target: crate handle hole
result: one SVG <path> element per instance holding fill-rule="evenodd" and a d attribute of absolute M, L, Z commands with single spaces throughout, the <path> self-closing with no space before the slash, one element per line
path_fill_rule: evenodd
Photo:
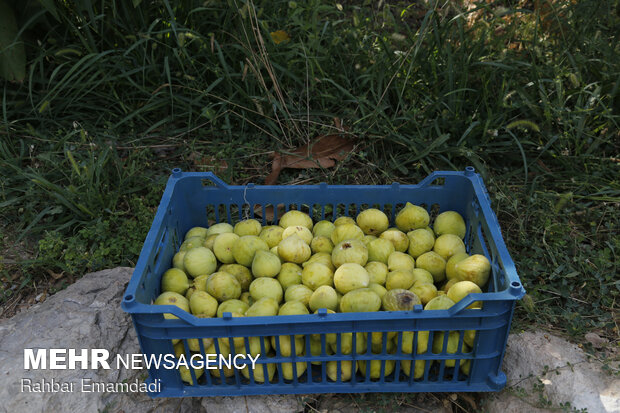
<path fill-rule="evenodd" d="M 132 301 L 134 299 L 133 295 L 126 295 L 124 298 L 125 301 Z"/>
<path fill-rule="evenodd" d="M 511 284 L 512 287 L 517 288 L 521 286 L 521 284 L 519 282 L 515 281 L 514 280 Z"/>

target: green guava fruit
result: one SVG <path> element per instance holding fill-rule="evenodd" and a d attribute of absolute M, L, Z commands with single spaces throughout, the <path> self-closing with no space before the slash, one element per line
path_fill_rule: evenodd
<path fill-rule="evenodd" d="M 491 267 L 488 259 L 483 255 L 479 254 L 475 254 L 455 264 L 455 271 L 459 280 L 464 281 L 470 281 L 475 283 L 481 288 L 483 288 L 489 280 Z"/>
<path fill-rule="evenodd" d="M 387 289 L 381 285 L 376 283 L 374 283 L 370 282 L 368 288 L 372 290 L 381 298 L 387 293 Z"/>
<path fill-rule="evenodd" d="M 241 371 L 242 374 L 246 379 L 250 380 L 250 371 L 251 369 L 254 381 L 258 383 L 263 383 L 266 381 L 271 383 L 275 374 L 276 369 L 276 365 L 273 363 L 261 363 L 263 364 L 256 363 L 253 370 L 251 364 L 246 364 L 244 368 Z M 267 377 L 265 380 L 265 372 Z"/>
<path fill-rule="evenodd" d="M 413 375 L 414 379 L 418 379 L 423 377 L 425 369 L 426 364 L 426 360 L 416 360 L 414 366 L 414 371 Z M 412 366 L 411 360 L 401 360 L 401 369 L 406 376 L 411 376 L 411 364 Z"/>
<path fill-rule="evenodd" d="M 283 296 L 283 291 L 281 286 L 278 281 L 272 278 L 266 277 L 260 277 L 262 278 L 257 278 L 250 284 L 249 291 L 252 297 L 253 298 L 258 301 L 259 299 L 267 297 L 272 298 L 278 303 L 282 302 Z"/>
<path fill-rule="evenodd" d="M 428 348 L 429 335 L 429 331 L 418 331 L 417 338 L 416 354 L 422 354 L 426 352 Z M 402 339 L 402 352 L 405 353 L 410 354 L 413 352 L 413 348 L 415 333 L 411 331 L 403 332 Z"/>
<path fill-rule="evenodd" d="M 279 308 L 278 302 L 274 299 L 270 297 L 263 297 L 263 298 L 256 300 L 245 313 L 245 317 L 256 316 L 273 316 L 277 315 Z"/>
<path fill-rule="evenodd" d="M 311 255 L 311 247 L 296 233 L 283 239 L 278 245 L 278 254 L 281 259 L 286 262 L 291 262 L 300 264 L 307 260 Z"/>
<path fill-rule="evenodd" d="M 356 219 L 357 224 L 362 230 L 365 234 L 369 235 L 373 235 L 377 236 L 384 231 L 389 227 L 389 220 L 386 214 L 379 210 L 374 208 L 370 208 L 361 212 L 358 215 Z"/>
<path fill-rule="evenodd" d="M 223 312 L 237 313 L 243 315 L 249 309 L 249 305 L 245 302 L 239 299 L 231 299 L 223 302 L 219 305 L 217 309 L 216 316 L 220 318 L 223 317 Z"/>
<path fill-rule="evenodd" d="M 457 236 L 461 239 L 464 239 L 466 232 L 466 226 L 463 218 L 458 212 L 452 211 L 447 211 L 438 215 L 435 219 L 433 226 L 434 231 L 437 236 L 445 234 L 453 234 Z"/>
<path fill-rule="evenodd" d="M 307 287 L 313 291 L 319 287 L 325 285 L 332 286 L 333 282 L 334 274 L 330 268 L 323 264 L 318 262 L 314 262 L 304 267 L 302 271 L 302 283 Z"/>
<path fill-rule="evenodd" d="M 343 216 L 338 218 L 334 221 L 334 225 L 336 226 L 345 225 L 353 224 L 351 225 L 356 225 L 356 221 L 353 218 L 345 216 Z"/>
<path fill-rule="evenodd" d="M 189 302 L 185 297 L 177 293 L 173 292 L 164 292 L 160 294 L 154 302 L 155 305 L 174 305 L 187 312 L 190 313 Z M 169 313 L 164 313 L 164 319 L 177 319 L 179 318 Z"/>
<path fill-rule="evenodd" d="M 419 281 L 422 282 L 426 282 L 432 284 L 434 283 L 434 279 L 431 273 L 428 271 L 424 269 L 420 268 L 416 268 L 411 271 L 413 272 L 412 273 L 414 278 L 414 284 Z"/>
<path fill-rule="evenodd" d="M 414 281 L 413 273 L 409 271 L 398 270 L 394 271 L 390 271 L 387 276 L 386 281 L 385 287 L 388 291 L 396 289 L 409 289 L 413 285 Z"/>
<path fill-rule="evenodd" d="M 305 304 L 300 301 L 291 300 L 286 302 L 279 307 L 278 315 L 299 315 L 310 314 Z"/>
<path fill-rule="evenodd" d="M 372 262 L 368 262 L 365 267 L 369 275 L 370 279 L 370 283 L 375 283 L 380 285 L 384 285 L 387 277 L 388 269 L 387 265 L 381 262 L 374 261 Z"/>
<path fill-rule="evenodd" d="M 295 210 L 291 210 L 282 215 L 278 223 L 282 228 L 286 228 L 292 226 L 303 226 L 311 230 L 313 229 L 313 223 L 311 217 L 307 214 L 300 211 Z"/>
<path fill-rule="evenodd" d="M 202 246 L 209 249 L 209 250 L 213 251 L 214 248 L 213 247 L 215 240 L 218 236 L 220 234 L 213 234 L 208 236 L 207 237 L 204 241 L 203 240 Z"/>
<path fill-rule="evenodd" d="M 459 253 L 465 253 L 466 251 L 465 246 L 461 238 L 453 234 L 444 234 L 439 236 L 438 236 L 435 242 L 433 250 L 435 252 L 444 258 L 444 260 L 448 260 L 452 255 Z"/>
<path fill-rule="evenodd" d="M 305 285 L 299 284 L 297 285 L 293 285 L 287 288 L 285 292 L 285 302 L 294 301 L 298 301 L 308 307 L 309 300 L 314 291 Z"/>
<path fill-rule="evenodd" d="M 363 231 L 354 223 L 349 224 L 337 225 L 330 237 L 334 245 L 336 245 L 343 241 L 348 240 L 361 240 L 364 236 Z"/>
<path fill-rule="evenodd" d="M 328 361 L 326 368 L 326 373 L 329 379 L 333 381 L 341 380 L 343 382 L 350 381 L 353 375 L 355 375 L 358 369 L 357 361 L 345 360 L 340 361 Z"/>
<path fill-rule="evenodd" d="M 240 284 L 234 276 L 228 273 L 221 271 L 213 273 L 209 276 L 206 282 L 206 291 L 213 297 L 217 299 L 219 303 L 232 299 L 236 299 L 240 297 L 241 293 L 241 288 Z"/>
<path fill-rule="evenodd" d="M 415 260 L 409 255 L 402 252 L 396 251 L 388 257 L 387 267 L 388 265 L 388 271 L 405 271 L 412 272 L 415 267 Z"/>
<path fill-rule="evenodd" d="M 444 310 L 448 309 L 454 305 L 454 301 L 450 299 L 447 295 L 439 295 L 432 299 L 424 306 L 424 310 Z"/>
<path fill-rule="evenodd" d="M 331 222 L 326 220 L 323 220 L 318 222 L 314 225 L 313 232 L 314 237 L 318 237 L 321 236 L 332 239 L 331 238 L 331 234 L 334 230 L 335 229 L 335 225 Z"/>
<path fill-rule="evenodd" d="M 233 232 L 240 237 L 248 235 L 257 236 L 259 235 L 262 229 L 262 226 L 258 220 L 254 219 L 247 219 L 239 222 L 235 224 Z"/>
<path fill-rule="evenodd" d="M 341 312 L 370 312 L 379 311 L 381 307 L 381 298 L 371 288 L 359 288 L 345 293 L 340 303 L 340 308 Z"/>
<path fill-rule="evenodd" d="M 420 298 L 413 292 L 403 289 L 394 289 L 389 291 L 382 297 L 382 308 L 386 311 L 412 311 L 415 305 L 421 304 Z"/>
<path fill-rule="evenodd" d="M 225 264 L 219 267 L 219 271 L 223 271 L 228 273 L 234 276 L 237 280 L 241 286 L 242 291 L 248 291 L 250 283 L 253 279 L 252 275 L 249 269 L 243 265 L 237 264 Z"/>
<path fill-rule="evenodd" d="M 341 354 L 351 354 L 353 350 L 353 333 L 347 332 L 349 333 L 340 333 L 341 340 L 340 344 L 341 348 Z M 358 355 L 366 352 L 366 334 L 361 332 L 356 334 L 355 351 Z M 332 349 L 336 354 L 338 348 L 337 337 L 333 343 L 329 343 Z"/>
<path fill-rule="evenodd" d="M 280 283 L 283 289 L 285 290 L 292 285 L 301 284 L 302 268 L 298 265 L 294 263 L 282 263 L 280 273 L 278 274 L 277 279 Z"/>
<path fill-rule="evenodd" d="M 315 253 L 322 252 L 331 253 L 334 247 L 334 245 L 331 240 L 331 239 L 323 236 L 319 236 L 313 238 L 310 244 L 312 252 Z"/>
<path fill-rule="evenodd" d="M 447 296 L 456 303 L 464 298 L 471 293 L 482 293 L 482 291 L 478 285 L 470 281 L 459 281 L 452 285 L 447 291 Z M 482 301 L 477 301 L 465 308 L 469 309 L 476 309 L 482 308 Z"/>
<path fill-rule="evenodd" d="M 249 292 L 250 291 L 244 291 L 241 295 L 239 299 L 240 300 L 249 306 L 250 306 L 257 300 L 254 300 Z"/>
<path fill-rule="evenodd" d="M 395 228 L 390 228 L 380 234 L 378 238 L 389 240 L 394 245 L 395 251 L 402 252 L 406 252 L 408 248 L 409 244 L 409 239 L 405 233 Z"/>
<path fill-rule="evenodd" d="M 205 318 L 209 318 L 214 316 L 218 308 L 218 301 L 213 297 L 204 291 L 195 291 L 192 295 L 189 300 L 189 304 L 190 308 L 192 314 L 198 317 Z"/>
<path fill-rule="evenodd" d="M 368 249 L 368 261 L 377 261 L 386 264 L 390 255 L 396 251 L 392 242 L 388 240 L 380 238 L 377 238 L 369 243 L 367 247 Z"/>
<path fill-rule="evenodd" d="M 172 262 L 172 266 L 175 268 L 181 269 L 181 270 L 185 271 L 184 265 L 183 264 L 183 260 L 186 252 L 184 251 L 178 251 L 173 257 Z"/>
<path fill-rule="evenodd" d="M 331 309 L 335 311 L 338 307 L 338 299 L 337 294 L 333 287 L 326 285 L 322 285 L 317 288 L 310 296 L 308 304 L 311 311 L 315 311 L 321 308 Z"/>
<path fill-rule="evenodd" d="M 371 278 L 365 268 L 358 264 L 354 263 L 344 263 L 334 272 L 333 282 L 337 291 L 343 294 L 345 294 L 355 289 L 368 287 Z"/>
<path fill-rule="evenodd" d="M 435 284 L 445 280 L 445 269 L 446 263 L 445 259 L 434 251 L 430 251 L 423 254 L 419 256 L 416 260 L 416 267 L 424 269 L 431 273 L 433 277 Z"/>
<path fill-rule="evenodd" d="M 369 374 L 371 380 L 379 379 L 381 376 L 382 364 L 382 360 L 372 360 L 369 362 L 365 360 L 359 360 L 359 369 L 362 375 L 362 376 L 366 377 L 366 372 L 369 364 L 369 368 L 370 372 Z M 393 372 L 395 365 L 395 360 L 385 360 L 384 373 L 384 377 L 386 377 Z"/>
<path fill-rule="evenodd" d="M 231 233 L 235 232 L 233 226 L 227 223 L 219 223 L 209 227 L 207 231 L 207 237 L 213 235 L 215 235 L 223 233 Z"/>
<path fill-rule="evenodd" d="M 364 244 L 361 241 L 353 239 L 347 239 L 335 245 L 331 257 L 333 263 L 336 268 L 340 267 L 343 263 L 355 263 L 364 266 L 368 260 L 368 250 Z"/>
<path fill-rule="evenodd" d="M 195 236 L 184 240 L 179 249 L 179 251 L 187 251 L 194 248 L 202 246 L 203 242 L 204 242 L 205 238 Z"/>
<path fill-rule="evenodd" d="M 190 285 L 188 278 L 184 271 L 177 268 L 170 268 L 162 275 L 161 280 L 161 291 L 164 292 L 168 291 L 175 292 L 182 295 L 186 292 Z"/>
<path fill-rule="evenodd" d="M 302 267 L 306 268 L 305 267 L 313 263 L 320 263 L 325 265 L 333 271 L 337 268 L 335 267 L 332 261 L 332 257 L 331 253 L 323 252 L 318 252 L 313 255 L 306 261 L 302 263 Z"/>
<path fill-rule="evenodd" d="M 293 367 L 293 363 L 281 363 L 279 366 L 279 371 L 282 376 L 285 380 L 293 380 L 293 376 L 298 378 L 306 371 L 307 367 L 307 362 L 296 362 L 295 365 L 296 375 Z"/>
<path fill-rule="evenodd" d="M 200 237 L 204 239 L 207 237 L 208 228 L 198 226 L 192 228 L 185 234 L 185 238 L 184 239 L 186 240 L 193 237 Z"/>
<path fill-rule="evenodd" d="M 396 215 L 395 222 L 396 226 L 402 231 L 406 233 L 410 231 L 428 226 L 430 219 L 428 212 L 422 207 L 407 202 L 404 208 Z"/>
<path fill-rule="evenodd" d="M 232 250 L 234 244 L 240 237 L 233 233 L 224 233 L 216 235 L 213 244 L 213 253 L 221 263 L 227 264 L 231 264 L 235 262 Z"/>
<path fill-rule="evenodd" d="M 250 267 L 254 258 L 255 253 L 260 250 L 269 251 L 269 248 L 266 242 L 262 240 L 257 236 L 253 235 L 245 235 L 236 240 L 232 249 L 234 259 L 239 264 L 248 267 Z"/>
<path fill-rule="evenodd" d="M 187 251 L 183 259 L 183 263 L 186 273 L 192 277 L 196 277 L 202 275 L 210 275 L 217 269 L 217 261 L 215 256 L 212 251 L 204 247 L 197 247 Z"/>
<path fill-rule="evenodd" d="M 282 240 L 296 233 L 306 244 L 310 245 L 313 237 L 312 233 L 306 226 L 296 225 L 298 226 L 293 226 L 285 228 L 282 234 Z"/>
<path fill-rule="evenodd" d="M 268 226 L 267 227 L 263 227 L 259 235 L 259 238 L 266 242 L 270 249 L 277 246 L 282 239 L 282 234 L 284 230 L 281 226 Z"/>
<path fill-rule="evenodd" d="M 434 284 L 426 282 L 420 281 L 415 281 L 413 286 L 408 289 L 414 293 L 421 299 L 422 305 L 426 305 L 429 301 L 437 296 L 437 289 Z"/>
<path fill-rule="evenodd" d="M 458 282 L 458 276 L 456 272 L 456 264 L 461 261 L 469 257 L 469 255 L 465 252 L 460 252 L 453 255 L 448 259 L 446 263 L 446 267 L 445 271 L 447 280 L 457 279 Z"/>
<path fill-rule="evenodd" d="M 422 229 L 418 229 L 408 232 L 407 235 L 409 239 L 408 253 L 414 258 L 418 257 L 424 253 L 432 250 L 435 242 L 435 238 L 433 234 L 424 228 Z"/>
<path fill-rule="evenodd" d="M 302 355 L 304 351 L 304 339 L 301 337 L 295 337 L 293 341 L 292 341 L 290 336 L 286 335 L 287 336 L 271 336 L 271 346 L 277 353 L 279 344 L 279 351 L 281 356 L 286 357 L 290 357 L 293 353 L 293 342 L 294 344 L 294 351 L 296 356 Z"/>
<path fill-rule="evenodd" d="M 252 274 L 256 277 L 268 277 L 273 278 L 280 272 L 281 268 L 281 262 L 279 257 L 270 252 L 266 251 L 258 250 L 255 255 L 252 264 Z"/>

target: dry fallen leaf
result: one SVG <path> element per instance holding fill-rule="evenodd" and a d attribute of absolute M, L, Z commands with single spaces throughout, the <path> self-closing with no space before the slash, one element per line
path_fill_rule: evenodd
<path fill-rule="evenodd" d="M 282 169 L 287 168 L 303 169 L 316 168 L 329 168 L 335 166 L 335 162 L 343 159 L 353 150 L 354 145 L 351 140 L 338 135 L 325 135 L 316 139 L 309 144 L 295 149 L 289 153 L 282 155 L 276 152 L 273 153 L 272 172 L 265 178 L 265 185 L 271 185 L 275 184 Z"/>
<path fill-rule="evenodd" d="M 192 162 L 196 168 L 209 170 L 210 171 L 217 175 L 220 175 L 228 169 L 228 166 L 226 161 L 222 159 L 218 159 L 213 156 L 203 156 L 197 152 L 192 152 L 188 157 Z"/>
<path fill-rule="evenodd" d="M 586 334 L 585 334 L 584 338 L 589 342 L 596 348 L 600 348 L 605 346 L 608 342 L 608 339 L 600 337 L 599 335 L 595 333 L 590 332 Z"/>

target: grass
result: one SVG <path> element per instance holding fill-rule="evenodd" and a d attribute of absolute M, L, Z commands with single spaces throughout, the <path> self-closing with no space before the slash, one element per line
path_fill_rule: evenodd
<path fill-rule="evenodd" d="M 59 21 L 45 13 L 19 13 L 28 53 L 28 71 L 24 83 L 3 83 L 0 152 L 0 215 L 4 242 L 0 303 L 8 303 L 21 292 L 40 291 L 60 273 L 77 277 L 93 269 L 134 264 L 171 167 L 179 166 L 187 170 L 218 170 L 221 178 L 230 183 L 261 182 L 269 171 L 269 151 L 290 149 L 324 133 L 344 133 L 356 139 L 356 150 L 335 169 L 284 171 L 280 183 L 365 183 L 416 182 L 435 169 L 460 169 L 473 164 L 487 183 L 509 247 L 529 296 L 517 306 L 517 328 L 531 323 L 578 337 L 591 329 L 618 341 L 617 315 L 620 286 L 617 280 L 619 183 L 617 94 L 620 70 L 614 29 L 618 24 L 618 1 L 500 1 L 471 4 L 429 2 L 428 8 L 399 1 L 377 2 L 208 1 L 181 0 L 174 2 L 118 2 L 59 4 Z M 290 39 L 276 44 L 270 33 L 284 30 Z"/>

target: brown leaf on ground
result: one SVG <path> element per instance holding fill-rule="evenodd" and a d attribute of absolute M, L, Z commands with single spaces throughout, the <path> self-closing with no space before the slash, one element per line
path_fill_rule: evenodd
<path fill-rule="evenodd" d="M 584 335 L 585 339 L 589 342 L 596 348 L 601 348 L 608 344 L 609 340 L 605 338 L 600 337 L 597 333 L 590 332 Z"/>
<path fill-rule="evenodd" d="M 272 172 L 265 178 L 265 185 L 271 185 L 275 184 L 282 169 L 289 168 L 299 169 L 320 168 L 330 168 L 335 166 L 336 161 L 342 160 L 353 150 L 354 146 L 353 141 L 338 135 L 325 135 L 316 139 L 311 143 L 295 149 L 288 153 L 282 154 L 275 152 L 273 154 Z"/>
<path fill-rule="evenodd" d="M 228 166 L 226 161 L 222 159 L 217 159 L 216 157 L 207 155 L 203 156 L 203 155 L 197 152 L 192 152 L 187 158 L 192 161 L 193 165 L 198 169 L 203 169 L 208 170 L 212 172 L 217 175 L 220 175 L 228 169 Z"/>

